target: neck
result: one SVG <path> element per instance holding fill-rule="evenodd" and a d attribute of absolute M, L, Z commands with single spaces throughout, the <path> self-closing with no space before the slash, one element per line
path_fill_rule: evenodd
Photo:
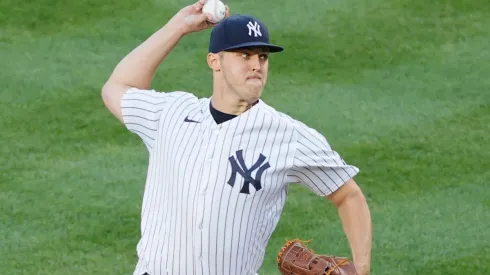
<path fill-rule="evenodd" d="M 234 100 L 228 97 L 221 97 L 221 96 L 217 94 L 213 94 L 213 96 L 211 99 L 212 106 L 219 111 L 220 111 L 227 114 L 235 115 L 239 115 L 245 112 L 253 106 L 253 104 L 249 104 L 248 102 L 244 101 Z"/>
<path fill-rule="evenodd" d="M 224 113 L 234 115 L 239 115 L 245 112 L 253 106 L 258 100 L 258 98 L 250 102 L 240 98 L 232 91 L 231 91 L 229 87 L 221 87 L 215 86 L 214 88 L 213 95 L 211 99 L 211 103 L 214 108 Z"/>

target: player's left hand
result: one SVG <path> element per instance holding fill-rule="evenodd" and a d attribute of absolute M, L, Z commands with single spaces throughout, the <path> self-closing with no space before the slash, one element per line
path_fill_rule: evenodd
<path fill-rule="evenodd" d="M 365 275 L 357 273 L 356 267 L 354 265 L 348 258 L 327 255 L 317 254 L 312 250 L 305 246 L 305 242 L 298 239 L 290 240 L 283 246 L 278 254 L 277 260 L 279 272 L 285 275 L 318 275 L 324 274 L 335 275 Z"/>

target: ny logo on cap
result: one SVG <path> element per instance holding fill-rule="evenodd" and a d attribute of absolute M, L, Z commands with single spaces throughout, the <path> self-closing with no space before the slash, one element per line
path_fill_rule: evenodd
<path fill-rule="evenodd" d="M 262 36 L 262 33 L 260 31 L 260 25 L 256 22 L 253 23 L 249 21 L 247 25 L 249 31 L 248 35 L 251 36 L 252 36 L 252 32 L 253 30 L 254 34 L 255 37 Z"/>

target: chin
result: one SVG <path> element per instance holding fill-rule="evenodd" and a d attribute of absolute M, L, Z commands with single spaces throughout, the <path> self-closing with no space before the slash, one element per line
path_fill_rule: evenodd
<path fill-rule="evenodd" d="M 240 95 L 241 99 L 241 100 L 251 105 L 252 104 L 254 103 L 260 98 L 261 94 L 262 93 L 253 93 L 249 92 L 245 94 L 244 93 L 241 97 Z"/>
<path fill-rule="evenodd" d="M 263 90 L 261 86 L 260 88 L 250 89 L 247 94 L 248 101 L 252 103 L 256 101 L 257 99 L 261 97 Z"/>

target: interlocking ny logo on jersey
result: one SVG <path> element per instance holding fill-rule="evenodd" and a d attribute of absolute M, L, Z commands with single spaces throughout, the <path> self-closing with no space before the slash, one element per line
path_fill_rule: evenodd
<path fill-rule="evenodd" d="M 250 36 L 252 36 L 252 32 L 253 30 L 254 34 L 255 37 L 262 36 L 262 34 L 260 30 L 260 25 L 256 22 L 253 23 L 249 21 L 247 25 L 249 31 L 248 34 Z"/>
<path fill-rule="evenodd" d="M 244 179 L 244 183 L 239 193 L 250 194 L 249 189 L 249 185 L 252 184 L 257 191 L 262 190 L 261 179 L 262 175 L 264 171 L 270 167 L 269 162 L 263 164 L 266 158 L 264 155 L 260 154 L 259 159 L 248 169 L 246 165 L 243 156 L 243 150 L 236 151 L 236 159 L 233 155 L 229 159 L 231 166 L 232 170 L 230 178 L 227 183 L 233 187 L 236 181 L 237 173 L 241 175 Z M 256 169 L 257 172 L 254 179 L 252 176 L 252 174 Z"/>

